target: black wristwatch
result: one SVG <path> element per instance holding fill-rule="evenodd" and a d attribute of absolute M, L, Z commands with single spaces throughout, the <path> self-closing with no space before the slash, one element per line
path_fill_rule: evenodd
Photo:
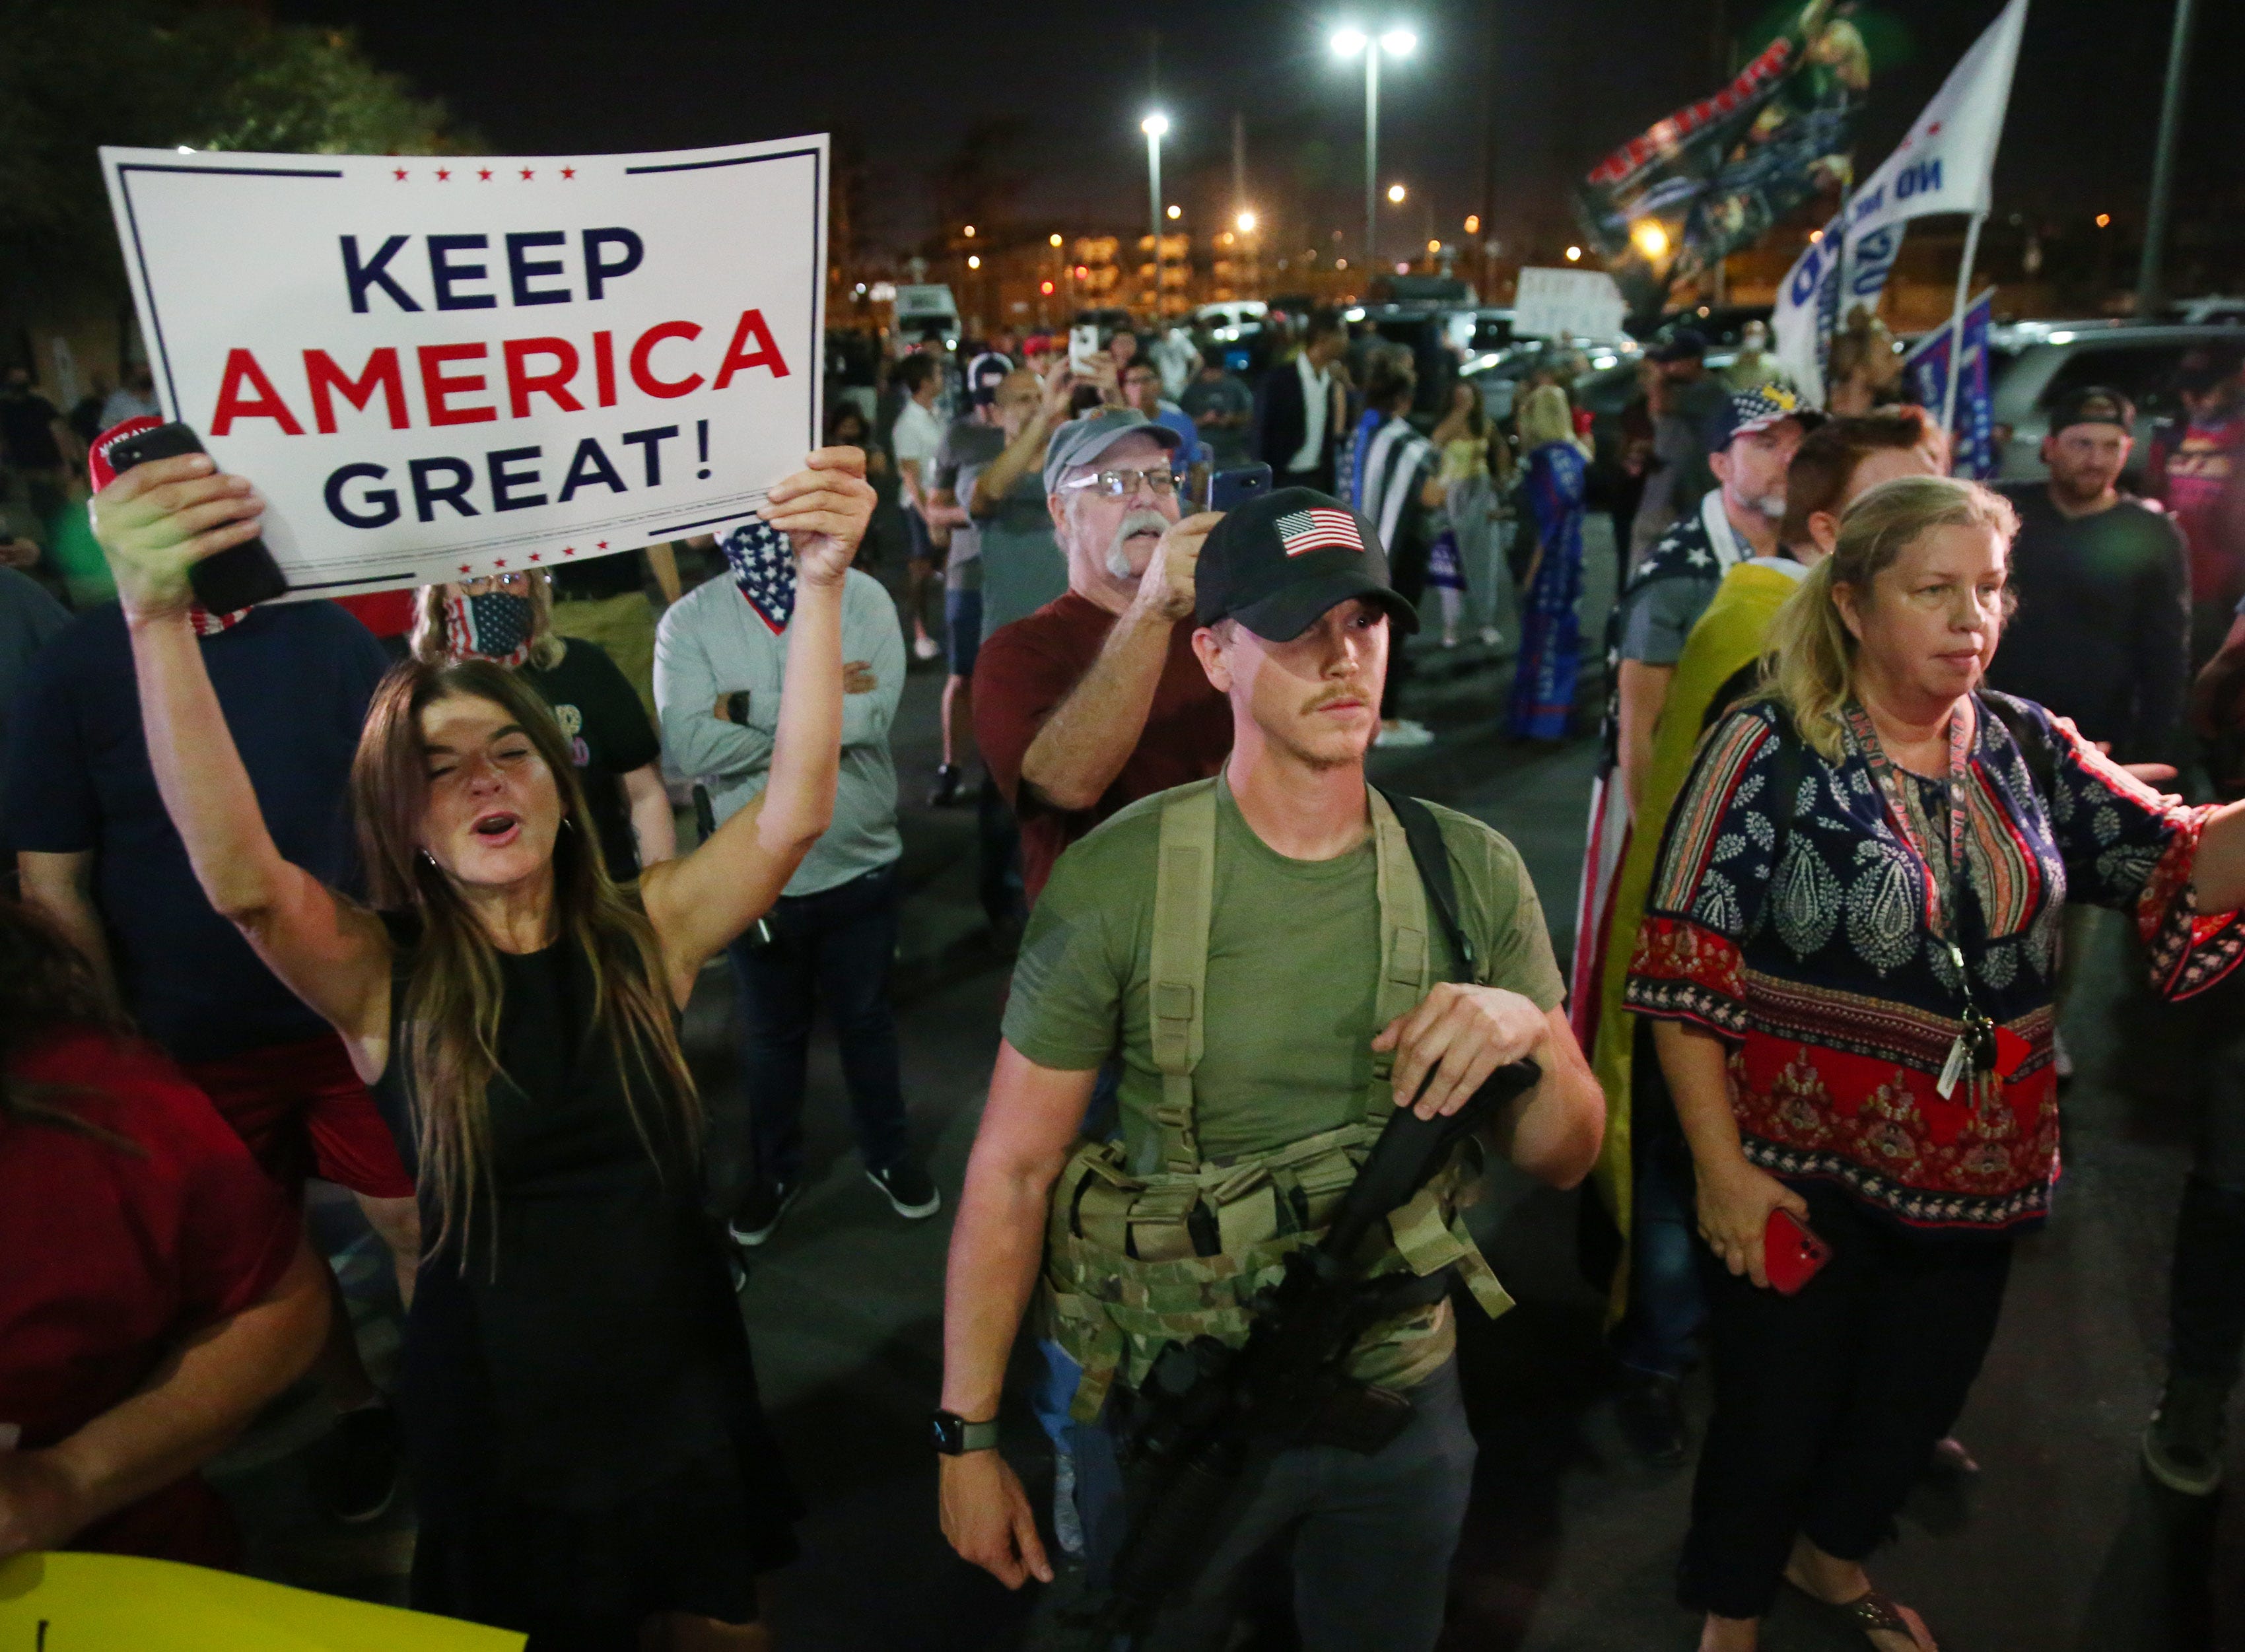
<path fill-rule="evenodd" d="M 973 1423 L 953 1412 L 938 1409 L 932 1416 L 933 1446 L 939 1453 L 953 1456 L 996 1448 L 999 1437 L 999 1425 L 995 1418 Z"/>

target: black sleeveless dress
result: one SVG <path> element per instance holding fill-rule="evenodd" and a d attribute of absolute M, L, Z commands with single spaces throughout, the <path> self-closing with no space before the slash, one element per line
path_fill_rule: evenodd
<path fill-rule="evenodd" d="M 691 1145 L 666 1136 L 638 1079 L 645 1137 L 631 1115 L 613 1041 L 593 1032 L 591 966 L 581 952 L 563 943 L 532 955 L 501 954 L 500 1073 L 488 1090 L 496 1198 L 476 1191 L 465 1242 L 457 1232 L 421 1266 L 405 1337 L 399 1398 L 420 1517 L 410 1601 L 420 1608 L 529 1634 L 531 1652 L 630 1651 L 648 1614 L 680 1610 L 738 1623 L 756 1618 L 754 1578 L 792 1559 L 798 1503 L 759 1405 L 749 1345 Z M 416 1161 L 398 1014 L 417 926 L 386 917 L 400 955 L 393 988 L 392 1059 L 375 1093 L 409 1168 Z M 423 1189 L 423 1221 L 436 1233 L 435 1200 Z"/>

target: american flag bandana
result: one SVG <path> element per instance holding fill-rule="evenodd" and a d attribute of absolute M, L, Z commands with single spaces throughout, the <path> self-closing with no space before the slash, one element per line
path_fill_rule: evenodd
<path fill-rule="evenodd" d="M 1315 507 L 1278 518 L 1274 524 L 1286 556 L 1293 557 L 1320 550 L 1338 548 L 1364 552 L 1365 547 L 1353 515 L 1346 510 Z"/>
<path fill-rule="evenodd" d="M 471 597 L 456 592 L 447 600 L 447 633 L 454 656 L 480 658 L 509 668 L 519 667 L 528 658 L 531 645 L 532 606 L 530 599 L 498 592 Z"/>
<path fill-rule="evenodd" d="M 792 544 L 787 534 L 753 517 L 722 532 L 718 539 L 738 588 L 773 635 L 784 633 L 796 606 L 797 571 Z"/>
<path fill-rule="evenodd" d="M 219 635 L 240 624 L 253 610 L 248 607 L 227 613 L 214 613 L 197 603 L 190 606 L 188 615 L 192 628 L 197 635 L 205 637 Z"/>

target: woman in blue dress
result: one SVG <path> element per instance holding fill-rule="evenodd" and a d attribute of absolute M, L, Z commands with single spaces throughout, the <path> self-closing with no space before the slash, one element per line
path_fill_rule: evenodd
<path fill-rule="evenodd" d="M 1566 393 L 1554 384 L 1532 390 L 1522 403 L 1516 423 L 1526 477 L 1523 490 L 1527 509 L 1520 531 L 1533 532 L 1536 548 L 1523 583 L 1523 637 L 1507 711 L 1508 731 L 1516 738 L 1556 741 L 1564 739 L 1571 714 L 1581 659 L 1581 632 L 1577 610 L 1582 591 L 1585 454 L 1575 430 Z"/>

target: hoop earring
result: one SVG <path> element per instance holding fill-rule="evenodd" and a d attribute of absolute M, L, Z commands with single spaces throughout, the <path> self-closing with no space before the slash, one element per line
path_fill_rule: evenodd
<path fill-rule="evenodd" d="M 437 863 L 433 856 L 424 847 L 417 851 L 423 862 L 433 869 Z"/>

